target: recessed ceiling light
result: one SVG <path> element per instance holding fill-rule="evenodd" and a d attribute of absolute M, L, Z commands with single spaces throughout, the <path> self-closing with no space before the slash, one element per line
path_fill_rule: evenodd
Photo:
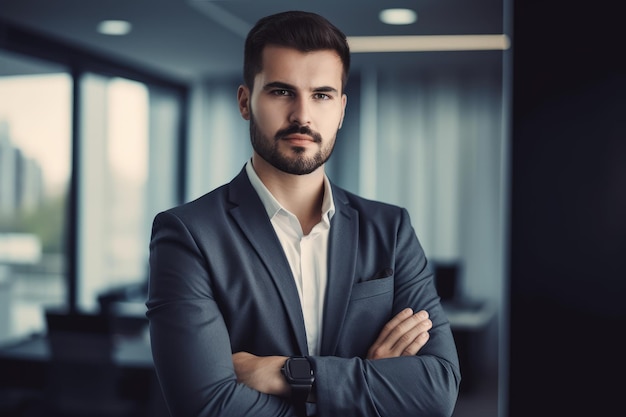
<path fill-rule="evenodd" d="M 391 8 L 382 10 L 379 14 L 379 19 L 384 23 L 392 25 L 406 25 L 414 23 L 417 19 L 417 13 L 413 10 L 405 8 Z"/>
<path fill-rule="evenodd" d="M 127 34 L 131 31 L 132 27 L 131 23 L 127 21 L 121 20 L 104 20 L 99 23 L 97 29 L 99 33 L 107 35 L 113 35 L 118 36 Z"/>

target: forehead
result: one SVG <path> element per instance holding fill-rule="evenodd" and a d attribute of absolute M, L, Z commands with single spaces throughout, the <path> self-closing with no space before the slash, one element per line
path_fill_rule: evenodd
<path fill-rule="evenodd" d="M 333 50 L 320 50 L 305 52 L 293 48 L 271 45 L 264 47 L 262 55 L 262 70 L 255 78 L 262 83 L 259 88 L 268 83 L 277 81 L 288 83 L 297 87 L 312 88 L 323 86 L 329 86 L 341 91 L 343 64 L 338 54 Z"/>

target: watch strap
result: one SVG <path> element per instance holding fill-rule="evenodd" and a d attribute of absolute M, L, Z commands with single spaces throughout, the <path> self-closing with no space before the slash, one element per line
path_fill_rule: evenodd
<path fill-rule="evenodd" d="M 306 403 L 311 392 L 314 381 L 314 377 L 310 362 L 307 357 L 291 357 L 286 360 L 283 366 L 282 372 L 284 375 L 291 388 L 291 401 L 295 409 L 298 416 L 304 417 L 307 415 L 306 410 Z M 304 362 L 308 363 L 310 375 L 304 376 L 300 375 L 300 379 L 297 375 L 292 374 L 292 361 Z"/>
<path fill-rule="evenodd" d="M 306 403 L 312 388 L 312 384 L 306 384 L 302 385 L 298 384 L 291 384 L 291 397 L 295 403 Z"/>

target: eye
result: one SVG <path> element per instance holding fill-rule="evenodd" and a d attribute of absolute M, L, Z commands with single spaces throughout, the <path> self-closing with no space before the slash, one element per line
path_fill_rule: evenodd
<path fill-rule="evenodd" d="M 275 89 L 277 90 L 272 90 L 271 94 L 278 96 L 285 96 L 285 97 L 293 95 L 291 94 L 293 93 L 289 90 L 285 89 Z"/>
<path fill-rule="evenodd" d="M 317 100 L 330 100 L 332 97 L 330 95 L 323 93 L 315 93 L 313 97 Z"/>

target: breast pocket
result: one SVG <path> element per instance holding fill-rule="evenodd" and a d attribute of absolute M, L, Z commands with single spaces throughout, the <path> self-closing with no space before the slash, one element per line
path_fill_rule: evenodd
<path fill-rule="evenodd" d="M 365 357 L 369 348 L 373 343 L 384 325 L 390 318 L 393 302 L 394 277 L 389 277 L 362 282 L 353 286 L 345 321 L 342 331 L 341 342 L 338 346 L 337 355 L 347 357 L 356 356 Z"/>
<path fill-rule="evenodd" d="M 393 291 L 393 276 L 389 276 L 389 277 L 371 280 L 358 283 L 354 285 L 352 291 L 350 299 L 355 300 L 379 296 Z"/>

